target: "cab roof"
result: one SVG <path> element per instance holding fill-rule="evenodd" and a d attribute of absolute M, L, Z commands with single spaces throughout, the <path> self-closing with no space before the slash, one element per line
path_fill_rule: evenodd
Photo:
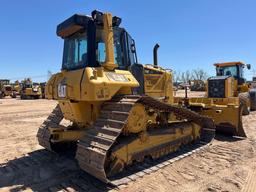
<path fill-rule="evenodd" d="M 247 65 L 243 62 L 241 61 L 237 61 L 235 62 L 227 62 L 219 63 L 215 63 L 214 66 L 219 67 L 231 66 L 240 65 Z"/>
<path fill-rule="evenodd" d="M 99 11 L 96 10 L 92 11 L 91 16 L 87 15 L 79 14 L 75 14 L 61 23 L 57 26 L 57 32 L 56 30 L 57 36 L 60 36 L 61 38 L 65 38 L 83 29 L 86 29 L 89 22 L 90 21 L 92 21 L 97 25 L 103 26 L 103 15 L 105 14 Z M 116 16 L 115 16 L 113 17 L 112 18 L 112 26 L 115 27 L 119 27 L 119 26 L 121 23 L 122 19 Z"/>

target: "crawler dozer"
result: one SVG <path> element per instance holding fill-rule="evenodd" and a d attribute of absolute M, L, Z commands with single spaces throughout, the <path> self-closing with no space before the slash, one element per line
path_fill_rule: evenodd
<path fill-rule="evenodd" d="M 90 16 L 76 14 L 57 26 L 57 35 L 64 39 L 64 50 L 62 68 L 61 72 L 53 75 L 47 83 L 45 90 L 46 98 L 57 100 L 58 105 L 39 129 L 37 135 L 39 144 L 51 151 L 59 152 L 67 150 L 69 146 L 76 145 L 76 158 L 81 169 L 85 171 L 104 182 L 110 182 L 111 178 L 136 162 L 143 162 L 145 158 L 155 159 L 177 150 L 182 146 L 199 141 L 207 143 L 213 139 L 215 134 L 215 125 L 211 119 L 184 108 L 173 106 L 172 72 L 157 66 L 157 55 L 158 43 L 154 48 L 154 65 L 142 65 L 138 63 L 134 41 L 125 29 L 120 27 L 121 18 L 94 10 Z M 62 124 L 63 119 L 69 120 L 71 124 L 67 126 Z"/>
<path fill-rule="evenodd" d="M 255 110 L 256 98 L 256 90 L 251 88 L 249 84 L 245 82 L 244 74 L 243 76 L 245 65 L 249 70 L 251 65 L 240 62 L 227 62 L 225 63 L 217 63 L 213 65 L 216 67 L 216 76 L 209 78 L 207 82 L 207 98 L 175 98 L 175 102 L 186 106 L 191 109 L 201 114 L 206 115 L 213 119 L 217 125 L 216 130 L 223 133 L 232 135 L 237 136 L 246 137 L 243 127 L 242 122 L 242 114 L 248 114 L 250 110 Z"/>
<path fill-rule="evenodd" d="M 42 97 L 42 94 L 40 85 L 38 84 L 33 83 L 31 79 L 29 78 L 25 78 L 21 83 L 20 98 L 23 99 L 38 99 Z"/>

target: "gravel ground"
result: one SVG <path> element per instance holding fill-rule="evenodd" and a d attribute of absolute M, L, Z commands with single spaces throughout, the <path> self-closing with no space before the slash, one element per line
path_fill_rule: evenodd
<path fill-rule="evenodd" d="M 73 158 L 61 156 L 48 152 L 38 145 L 36 138 L 36 133 L 39 126 L 56 105 L 56 101 L 37 100 L 1 99 L 0 105 L 0 191 L 19 191 L 23 190 L 32 191 L 127 191 L 160 191 L 158 192 L 167 191 L 201 191 L 220 192 L 228 191 L 232 192 L 241 191 L 256 191 L 255 181 L 256 175 L 256 112 L 252 112 L 249 116 L 243 116 L 243 122 L 248 138 L 244 139 L 217 136 L 210 147 L 163 168 L 157 171 L 117 189 L 102 183 L 80 170 L 79 169 L 76 162 Z M 190 96 L 204 95 L 204 93 L 200 93 L 189 92 Z M 183 91 L 178 91 L 177 96 L 182 96 Z"/>

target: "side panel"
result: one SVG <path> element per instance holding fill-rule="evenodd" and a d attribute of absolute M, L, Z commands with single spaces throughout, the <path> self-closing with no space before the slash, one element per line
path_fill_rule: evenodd
<path fill-rule="evenodd" d="M 97 117 L 99 113 L 101 104 L 105 101 L 109 100 L 117 94 L 131 94 L 131 88 L 136 87 L 139 85 L 137 81 L 129 71 L 118 70 L 112 71 L 107 71 L 102 68 L 88 68 L 78 70 L 70 71 L 63 71 L 54 75 L 48 82 L 46 88 L 46 95 L 48 99 L 54 99 L 59 101 L 59 104 L 65 118 L 72 121 L 82 125 L 83 126 L 88 126 L 94 122 Z"/>
<path fill-rule="evenodd" d="M 103 102 L 95 102 L 77 101 L 78 102 L 67 100 L 59 100 L 59 105 L 63 114 L 65 118 L 80 125 L 88 127 L 88 126 L 92 125 L 98 116 L 100 112 L 100 107 L 102 103 Z"/>
<path fill-rule="evenodd" d="M 173 103 L 173 90 L 172 75 L 171 73 L 166 71 L 159 68 L 157 68 L 146 66 L 144 70 L 145 94 L 156 98 L 163 98 L 169 103 Z"/>
<path fill-rule="evenodd" d="M 131 94 L 131 88 L 138 87 L 139 85 L 138 81 L 137 81 L 129 71 L 123 70 L 107 71 L 102 68 L 86 68 L 81 83 L 81 100 L 86 101 L 104 101 L 109 100 L 119 92 L 117 91 L 123 90 L 122 94 Z M 128 91 L 125 93 L 124 90 Z"/>

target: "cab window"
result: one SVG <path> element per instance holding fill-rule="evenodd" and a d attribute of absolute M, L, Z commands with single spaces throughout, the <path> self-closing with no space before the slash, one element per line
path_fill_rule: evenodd
<path fill-rule="evenodd" d="M 217 68 L 217 72 L 218 76 L 231 76 L 237 78 L 238 71 L 237 66 L 228 66 L 226 67 L 219 67 Z"/>
<path fill-rule="evenodd" d="M 83 34 L 77 34 L 73 36 L 66 39 L 65 40 L 64 45 L 63 62 L 62 69 L 68 70 L 77 69 L 81 68 L 87 65 L 87 37 L 86 33 L 81 33 Z"/>
<path fill-rule="evenodd" d="M 127 39 L 128 43 L 127 41 L 128 47 L 128 54 L 129 64 L 132 65 L 136 63 L 135 59 L 135 55 L 134 51 L 136 50 L 132 51 L 134 50 L 131 50 L 135 48 L 134 42 L 130 35 L 128 33 L 127 37 L 128 35 Z"/>
<path fill-rule="evenodd" d="M 96 55 L 97 61 L 101 66 L 106 60 L 106 46 L 104 42 L 103 31 L 102 29 L 97 29 L 96 36 Z M 114 30 L 114 60 L 115 64 L 117 64 L 120 68 L 123 64 L 122 57 L 122 49 L 120 37 L 120 33 L 116 30 Z"/>

